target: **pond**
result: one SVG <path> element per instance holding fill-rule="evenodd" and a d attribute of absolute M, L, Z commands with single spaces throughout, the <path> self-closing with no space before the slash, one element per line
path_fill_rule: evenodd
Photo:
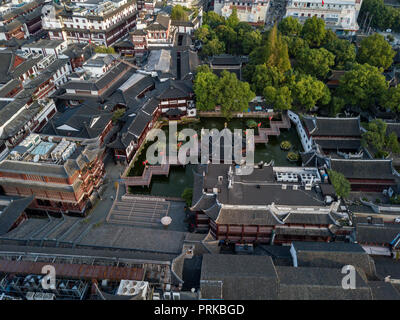
<path fill-rule="evenodd" d="M 193 187 L 193 173 L 194 165 L 189 165 L 185 166 L 172 166 L 168 177 L 162 176 L 153 176 L 152 181 L 149 187 L 130 187 L 128 192 L 140 194 L 145 194 L 157 196 L 176 197 L 180 197 L 184 189 Z M 300 166 L 302 161 L 294 162 L 287 161 L 287 151 L 280 150 L 280 143 L 285 140 L 289 140 L 292 145 L 291 151 L 302 151 L 301 143 L 297 135 L 296 129 L 293 127 L 289 129 L 282 129 L 279 137 L 273 136 L 269 138 L 269 144 L 262 143 L 256 144 L 255 151 L 255 164 L 261 161 L 268 162 L 274 160 L 274 166 Z M 202 118 L 197 122 L 192 122 L 184 124 L 178 124 L 178 130 L 185 128 L 191 128 L 200 133 L 201 128 L 222 130 L 225 125 L 226 119 L 222 118 Z M 133 176 L 141 175 L 144 170 L 147 147 L 153 142 L 149 142 L 145 146 L 135 162 L 128 175 Z M 235 129 L 247 128 L 246 122 L 250 119 L 232 119 L 228 124 L 228 128 Z M 269 127 L 269 119 L 252 119 L 258 123 L 262 121 L 262 127 Z M 168 135 L 168 126 L 164 126 L 163 129 Z"/>

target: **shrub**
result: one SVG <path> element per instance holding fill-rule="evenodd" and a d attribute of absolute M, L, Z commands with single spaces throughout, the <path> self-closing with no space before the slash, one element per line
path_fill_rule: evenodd
<path fill-rule="evenodd" d="M 290 161 L 298 161 L 299 159 L 299 154 L 295 152 L 288 152 L 287 159 Z"/>
<path fill-rule="evenodd" d="M 286 141 L 281 142 L 280 147 L 283 150 L 290 150 L 292 146 L 292 144 L 288 141 L 284 140 Z"/>

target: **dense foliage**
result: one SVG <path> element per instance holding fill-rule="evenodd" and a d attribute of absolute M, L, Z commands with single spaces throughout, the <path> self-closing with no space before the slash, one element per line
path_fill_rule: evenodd
<path fill-rule="evenodd" d="M 188 9 L 180 5 L 176 5 L 172 8 L 171 13 L 171 18 L 172 20 L 183 21 L 188 21 Z"/>
<path fill-rule="evenodd" d="M 180 197 L 184 199 L 187 206 L 190 207 L 192 205 L 193 189 L 191 188 L 185 188 Z"/>
<path fill-rule="evenodd" d="M 351 186 L 349 182 L 342 173 L 337 172 L 333 170 L 328 170 L 328 172 L 329 178 L 334 188 L 337 195 L 343 198 L 346 198 L 349 194 L 351 190 Z"/>
<path fill-rule="evenodd" d="M 287 110 L 308 111 L 316 108 L 324 108 L 334 117 L 346 107 L 360 107 L 365 110 L 378 108 L 389 109 L 400 113 L 400 89 L 390 88 L 382 72 L 392 65 L 395 53 L 383 36 L 374 34 L 362 40 L 357 55 L 355 46 L 350 41 L 338 38 L 333 31 L 326 29 L 324 20 L 316 17 L 308 18 L 303 25 L 296 19 L 288 17 L 262 34 L 258 29 L 238 20 L 236 10 L 233 10 L 232 15 L 226 19 L 213 12 L 206 13 L 204 17 L 204 25 L 196 31 L 196 37 L 204 43 L 200 54 L 206 57 L 223 53 L 239 55 L 248 55 L 249 60 L 242 72 L 242 76 L 250 85 L 252 91 L 264 97 L 269 105 L 276 110 Z M 213 82 L 217 81 L 214 75 L 201 75 L 198 80 L 198 84 L 207 78 L 211 87 L 204 86 L 204 91 L 211 100 L 201 99 L 200 108 L 209 108 L 213 100 L 212 96 L 216 92 Z M 331 75 L 333 70 L 342 70 L 347 71 L 339 78 L 339 88 L 329 90 L 325 83 Z"/>
<path fill-rule="evenodd" d="M 216 76 L 208 67 L 203 67 L 198 69 L 194 83 L 194 90 L 196 97 L 196 102 L 198 110 L 203 111 L 213 111 L 218 104 L 221 108 L 222 115 L 228 119 L 231 117 L 233 112 L 243 112 L 248 108 L 248 104 L 255 96 L 254 92 L 250 90 L 250 85 L 237 79 L 236 74 L 230 72 L 224 71 L 221 73 L 221 77 Z"/>
<path fill-rule="evenodd" d="M 358 21 L 361 27 L 364 27 L 364 21 L 366 21 L 366 25 L 368 25 L 371 17 L 372 16 L 370 27 L 377 28 L 381 30 L 391 29 L 396 32 L 400 32 L 400 9 L 385 5 L 383 0 L 363 0 L 362 6 L 360 12 Z"/>
<path fill-rule="evenodd" d="M 396 133 L 392 132 L 388 135 L 387 129 L 387 125 L 384 121 L 380 119 L 376 119 L 368 123 L 367 127 L 367 131 L 363 135 L 363 142 L 365 146 L 372 148 L 375 153 L 375 157 L 380 158 L 388 156 L 390 152 L 396 154 L 400 154 L 400 147 Z"/>

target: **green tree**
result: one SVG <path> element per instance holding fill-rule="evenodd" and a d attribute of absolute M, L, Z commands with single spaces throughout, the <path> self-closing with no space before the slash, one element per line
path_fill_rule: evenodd
<path fill-rule="evenodd" d="M 252 89 L 258 94 L 262 94 L 265 87 L 270 86 L 277 87 L 284 81 L 284 76 L 280 73 L 276 67 L 268 67 L 264 64 L 255 66 L 251 79 L 252 85 Z"/>
<path fill-rule="evenodd" d="M 326 78 L 327 75 L 334 63 L 335 56 L 327 50 L 323 48 L 317 49 L 305 49 L 300 52 L 297 57 L 296 60 L 298 68 L 304 73 L 312 75 L 318 78 L 322 79 Z"/>
<path fill-rule="evenodd" d="M 329 178 L 334 188 L 336 193 L 339 197 L 344 198 L 348 197 L 349 194 L 351 190 L 351 186 L 350 183 L 345 177 L 342 173 L 337 172 L 333 170 L 328 170 L 328 172 Z"/>
<path fill-rule="evenodd" d="M 180 5 L 176 5 L 172 8 L 171 13 L 171 20 L 182 21 L 188 21 L 188 14 L 187 9 Z"/>
<path fill-rule="evenodd" d="M 388 91 L 385 93 L 383 105 L 385 108 L 389 108 L 394 112 L 400 112 L 400 88 L 399 86 L 397 87 L 390 87 Z"/>
<path fill-rule="evenodd" d="M 292 102 L 293 102 L 291 90 L 287 86 L 283 86 L 279 88 L 278 87 L 276 94 L 274 104 L 275 109 L 280 110 L 288 110 L 292 109 Z"/>
<path fill-rule="evenodd" d="M 367 127 L 367 131 L 362 135 L 364 145 L 368 145 L 374 148 L 378 153 L 382 152 L 385 148 L 386 144 L 386 135 L 387 125 L 384 121 L 380 119 L 376 119 L 368 123 Z"/>
<path fill-rule="evenodd" d="M 191 207 L 192 203 L 193 192 L 193 188 L 185 188 L 181 195 L 181 199 L 182 198 L 185 200 L 187 207 Z"/>
<path fill-rule="evenodd" d="M 278 26 L 279 30 L 283 35 L 290 36 L 299 36 L 302 30 L 302 24 L 296 19 L 290 16 L 281 20 L 281 21 Z"/>
<path fill-rule="evenodd" d="M 213 38 L 213 35 L 215 35 L 215 33 L 211 31 L 210 27 L 207 25 L 202 25 L 201 27 L 196 30 L 195 31 L 195 38 L 205 43 L 209 40 Z"/>
<path fill-rule="evenodd" d="M 355 64 L 354 68 L 346 73 L 340 78 L 339 82 L 338 95 L 344 99 L 346 104 L 355 106 L 359 106 L 364 109 L 366 109 L 379 103 L 387 90 L 388 86 L 384 75 L 382 75 L 378 68 L 365 64 Z"/>
<path fill-rule="evenodd" d="M 216 100 L 217 104 L 221 106 L 221 112 L 225 118 L 230 119 L 233 112 L 242 112 L 248 109 L 248 104 L 255 96 L 254 92 L 250 91 L 250 85 L 246 82 L 242 82 L 237 79 L 236 74 L 229 72 L 224 70 L 221 74 L 221 77 L 218 82 L 216 89 L 217 95 Z"/>
<path fill-rule="evenodd" d="M 233 7 L 231 15 L 226 19 L 226 25 L 232 28 L 236 28 L 240 22 L 240 21 L 237 14 L 237 8 L 235 7 Z"/>
<path fill-rule="evenodd" d="M 230 53 L 232 54 L 236 52 L 237 48 L 237 35 L 233 28 L 225 25 L 221 25 L 216 28 L 216 32 L 217 36 L 220 41 L 224 42 L 226 52 Z"/>
<path fill-rule="evenodd" d="M 399 154 L 400 152 L 400 145 L 398 141 L 398 137 L 396 133 L 394 132 L 392 132 L 388 135 L 386 145 L 389 150 L 390 150 L 395 154 Z"/>
<path fill-rule="evenodd" d="M 286 36 L 282 39 L 287 43 L 289 56 L 295 58 L 300 52 L 304 50 L 309 49 L 308 43 L 303 39 L 300 37 L 288 37 Z"/>
<path fill-rule="evenodd" d="M 120 109 L 118 109 L 114 111 L 112 116 L 112 120 L 114 124 L 123 116 L 126 110 L 127 109 L 122 108 Z"/>
<path fill-rule="evenodd" d="M 340 113 L 343 109 L 345 105 L 345 102 L 343 98 L 335 96 L 333 96 L 330 102 L 330 114 L 332 117 L 336 117 L 336 115 Z"/>
<path fill-rule="evenodd" d="M 376 119 L 368 123 L 366 132 L 362 136 L 364 146 L 368 146 L 372 147 L 376 151 L 374 156 L 379 158 L 386 155 L 390 152 L 397 154 L 400 153 L 400 147 L 396 133 L 394 132 L 387 134 L 387 123 L 380 119 Z"/>
<path fill-rule="evenodd" d="M 354 62 L 356 57 L 356 53 L 355 46 L 348 41 L 343 39 L 337 39 L 335 40 L 330 42 L 325 45 L 325 48 L 331 52 L 335 55 L 335 68 L 339 70 L 341 70 L 345 68 L 349 63 L 353 63 Z"/>
<path fill-rule="evenodd" d="M 325 38 L 326 33 L 325 24 L 324 20 L 316 17 L 314 15 L 314 17 L 307 19 L 304 24 L 301 33 L 302 38 L 307 41 L 310 47 L 320 47 L 323 42 Z"/>
<path fill-rule="evenodd" d="M 208 65 L 206 64 L 201 64 L 203 65 L 198 66 L 196 70 L 196 73 L 200 73 L 203 72 L 205 73 L 209 72 L 211 73 L 212 71 Z"/>
<path fill-rule="evenodd" d="M 367 13 L 369 13 L 368 18 L 372 17 L 371 23 L 371 27 L 380 29 L 381 30 L 385 30 L 389 28 L 397 32 L 400 30 L 400 11 L 399 9 L 387 6 L 384 4 L 384 0 L 363 0 L 361 9 L 359 21 L 364 21 Z"/>
<path fill-rule="evenodd" d="M 271 86 L 266 86 L 263 92 L 263 95 L 267 103 L 272 105 L 276 104 L 275 103 L 277 93 L 277 89 L 275 87 Z"/>
<path fill-rule="evenodd" d="M 316 79 L 310 75 L 300 75 L 297 80 L 293 86 L 292 90 L 293 96 L 295 103 L 308 110 L 310 110 L 319 103 L 323 105 L 327 105 L 330 101 L 330 92 L 324 83 Z"/>
<path fill-rule="evenodd" d="M 211 29 L 214 29 L 220 25 L 226 24 L 225 23 L 225 18 L 213 11 L 208 11 L 210 12 L 205 13 L 203 17 L 203 25 L 205 24 L 209 26 L 210 26 Z"/>
<path fill-rule="evenodd" d="M 95 52 L 98 53 L 103 53 L 114 54 L 116 53 L 114 48 L 112 47 L 100 46 L 96 46 L 95 48 Z"/>
<path fill-rule="evenodd" d="M 261 45 L 262 37 L 261 33 L 257 30 L 253 31 L 252 29 L 252 31 L 244 33 L 240 32 L 239 30 L 238 37 L 238 44 L 241 44 L 242 48 L 241 53 L 246 55 L 250 53 L 252 50 Z"/>
<path fill-rule="evenodd" d="M 386 70 L 393 63 L 393 59 L 396 53 L 382 35 L 376 33 L 362 40 L 357 55 L 357 61 L 360 63 L 367 63 L 370 65 Z"/>
<path fill-rule="evenodd" d="M 216 105 L 216 98 L 217 94 L 216 90 L 218 82 L 218 77 L 213 73 L 209 69 L 208 71 L 204 70 L 204 71 L 200 70 L 196 75 L 194 82 L 194 91 L 196 98 L 196 106 L 199 110 L 203 111 L 207 111 L 214 110 Z M 197 69 L 199 70 L 201 66 Z"/>
<path fill-rule="evenodd" d="M 278 33 L 276 23 L 273 28 L 269 31 L 266 43 L 252 51 L 249 58 L 250 58 L 251 63 L 255 65 L 260 64 L 265 64 L 270 67 L 276 67 L 279 71 L 279 72 L 283 73 L 291 69 L 291 65 L 290 63 L 287 44 Z"/>
<path fill-rule="evenodd" d="M 201 54 L 204 56 L 211 56 L 221 54 L 225 52 L 225 43 L 218 40 L 218 38 L 214 38 L 206 43 L 202 48 Z"/>
<path fill-rule="evenodd" d="M 239 33 L 241 32 L 243 34 L 248 33 L 252 31 L 253 31 L 253 29 L 251 25 L 249 23 L 245 22 L 239 22 L 234 29 L 235 29 L 236 32 Z M 257 31 L 259 31 L 258 29 Z"/>

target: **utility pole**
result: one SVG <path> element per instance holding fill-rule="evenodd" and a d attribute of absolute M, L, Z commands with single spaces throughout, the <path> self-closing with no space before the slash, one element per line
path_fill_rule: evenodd
<path fill-rule="evenodd" d="M 370 32 L 370 26 L 373 16 L 372 14 L 370 17 L 370 18 L 367 29 L 368 30 L 367 32 L 368 36 Z"/>
<path fill-rule="evenodd" d="M 363 25 L 361 29 L 362 31 L 363 29 L 365 33 L 365 26 L 367 18 L 368 18 L 369 12 L 367 12 L 365 17 Z"/>

